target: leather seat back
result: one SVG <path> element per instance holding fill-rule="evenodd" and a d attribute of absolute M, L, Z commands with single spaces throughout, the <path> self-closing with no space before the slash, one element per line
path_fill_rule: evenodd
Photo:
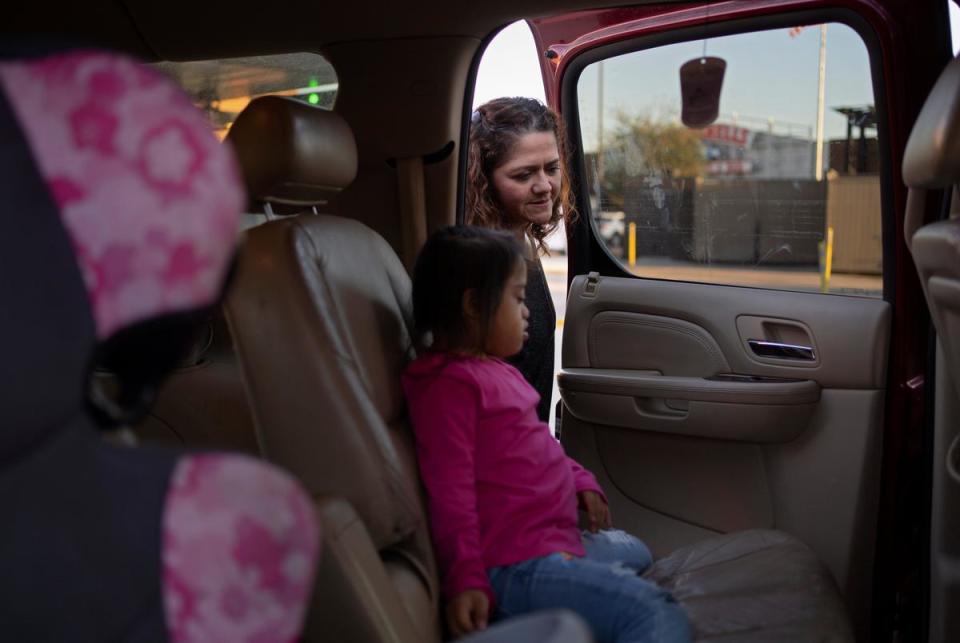
<path fill-rule="evenodd" d="M 229 331 L 222 311 L 219 307 L 213 311 L 201 330 L 194 339 L 193 346 L 186 359 L 178 365 L 158 390 L 156 401 L 147 415 L 131 428 L 136 436 L 143 441 L 204 449 L 220 449 L 243 452 L 253 455 L 260 452 L 256 439 L 252 418 Z M 115 382 L 112 374 L 103 372 L 96 375 L 109 386 Z"/>
<path fill-rule="evenodd" d="M 960 58 L 949 63 L 926 101 L 908 140 L 903 165 L 904 181 L 910 189 L 906 227 L 906 238 L 918 270 L 931 315 L 944 351 L 946 366 L 960 395 L 960 223 L 955 212 L 951 219 L 921 226 L 925 191 L 932 189 L 951 189 L 960 182 Z"/>
<path fill-rule="evenodd" d="M 946 367 L 952 372 L 954 384 L 960 387 L 960 221 L 952 219 L 923 226 L 914 236 L 910 247 L 921 278 L 928 304 L 946 359 Z"/>
<path fill-rule="evenodd" d="M 934 406 L 926 411 L 933 417 L 931 472 L 928 612 L 929 640 L 957 640 L 960 635 L 960 576 L 955 572 L 960 555 L 960 523 L 957 519 L 960 502 L 960 434 L 957 429 L 960 410 L 960 218 L 960 193 L 956 190 L 960 180 L 960 60 L 954 59 L 948 63 L 924 104 L 910 135 L 904 156 L 903 177 L 909 189 L 905 222 L 905 238 L 913 256 L 936 331 L 939 348 L 934 381 L 925 385 L 933 388 Z M 951 218 L 922 226 L 927 190 L 953 189 Z"/>
<path fill-rule="evenodd" d="M 303 214 L 270 222 L 247 231 L 236 282 L 226 307 L 251 401 L 260 442 L 268 458 L 294 472 L 314 495 L 330 497 L 321 516 L 327 545 L 307 635 L 314 631 L 329 640 L 439 640 L 437 609 L 438 584 L 400 381 L 401 372 L 412 355 L 410 281 L 394 251 L 379 235 L 357 221 L 336 217 Z M 340 116 L 288 99 L 272 97 L 253 101 L 230 130 L 252 197 L 270 203 L 312 205 L 326 200 L 351 181 L 356 171 L 355 143 Z"/>

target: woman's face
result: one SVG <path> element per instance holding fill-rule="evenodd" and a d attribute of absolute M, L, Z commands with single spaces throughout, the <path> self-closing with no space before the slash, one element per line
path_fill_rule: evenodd
<path fill-rule="evenodd" d="M 519 227 L 526 223 L 545 224 L 549 222 L 553 213 L 554 204 L 559 196 L 561 185 L 560 159 L 556 137 L 552 132 L 532 132 L 519 137 L 503 162 L 492 171 L 492 182 L 497 196 L 505 211 L 505 222 L 507 227 Z"/>

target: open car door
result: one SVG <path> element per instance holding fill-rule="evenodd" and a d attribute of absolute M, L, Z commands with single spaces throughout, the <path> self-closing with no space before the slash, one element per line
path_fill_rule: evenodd
<path fill-rule="evenodd" d="M 900 173 L 904 143 L 921 105 L 950 54 L 946 3 L 855 0 L 836 2 L 784 1 L 662 4 L 584 12 L 531 20 L 549 101 L 566 121 L 579 215 L 568 236 L 570 279 L 559 380 L 563 407 L 561 438 L 569 454 L 593 470 L 609 494 L 615 522 L 646 540 L 658 556 L 717 533 L 757 528 L 780 528 L 814 548 L 836 579 L 860 640 L 884 640 L 898 632 L 919 638 L 926 629 L 927 486 L 923 411 L 929 318 L 902 232 L 906 193 Z M 716 119 L 687 128 L 689 107 L 717 88 L 680 76 L 680 67 L 704 65 L 722 59 Z M 926 217 L 936 218 L 939 204 L 932 198 Z"/>

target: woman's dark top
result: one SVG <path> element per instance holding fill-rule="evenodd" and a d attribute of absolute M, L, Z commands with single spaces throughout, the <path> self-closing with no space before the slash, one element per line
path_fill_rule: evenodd
<path fill-rule="evenodd" d="M 538 257 L 527 261 L 528 272 L 525 294 L 529 315 L 527 331 L 529 337 L 521 352 L 507 360 L 519 370 L 524 377 L 539 394 L 540 398 L 537 408 L 538 417 L 544 422 L 549 422 L 552 404 L 556 319 L 556 314 L 542 265 Z"/>

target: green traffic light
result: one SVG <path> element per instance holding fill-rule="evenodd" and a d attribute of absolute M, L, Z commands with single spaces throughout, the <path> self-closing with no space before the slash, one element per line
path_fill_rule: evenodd
<path fill-rule="evenodd" d="M 308 95 L 308 102 L 313 105 L 317 105 L 320 102 L 319 95 L 315 93 L 312 93 Z"/>

